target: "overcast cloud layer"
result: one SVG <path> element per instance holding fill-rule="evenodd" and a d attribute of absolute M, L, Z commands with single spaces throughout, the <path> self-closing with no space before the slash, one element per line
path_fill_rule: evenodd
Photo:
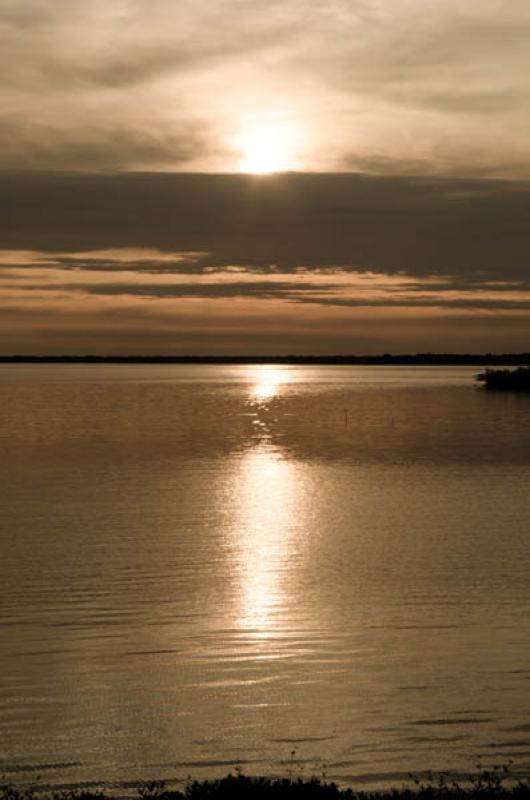
<path fill-rule="evenodd" d="M 516 181 L 287 174 L 267 177 L 214 175 L 158 174 L 89 175 L 4 173 L 0 201 L 0 352 L 203 353 L 308 353 L 454 351 L 527 351 L 530 338 L 530 236 L 530 182 Z"/>
<path fill-rule="evenodd" d="M 266 118 L 295 124 L 299 132 L 295 166 L 304 170 L 357 170 L 381 173 L 530 177 L 530 47 L 530 7 L 527 0 L 334 0 L 322 4 L 300 0 L 218 0 L 214 3 L 203 0 L 0 0 L 0 71 L 2 75 L 0 137 L 0 166 L 12 168 L 238 171 L 238 135 L 247 123 Z"/>

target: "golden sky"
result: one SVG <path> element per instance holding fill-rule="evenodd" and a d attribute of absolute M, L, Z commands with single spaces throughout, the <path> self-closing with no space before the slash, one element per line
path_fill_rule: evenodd
<path fill-rule="evenodd" d="M 524 0 L 332 0 L 328 1 L 172 0 L 0 0 L 0 171 L 0 327 L 2 352 L 362 352 L 434 350 L 524 350 L 529 340 L 528 222 L 530 209 L 530 5 Z"/>
<path fill-rule="evenodd" d="M 356 170 L 530 177 L 530 112 L 528 75 L 530 71 L 530 7 L 525 0 L 334 0 L 318 3 L 305 0 L 177 0 L 0 0 L 0 69 L 2 76 L 0 156 L 3 166 L 25 168 L 238 171 L 247 163 L 248 137 L 288 140 L 284 167 L 314 171 Z"/>

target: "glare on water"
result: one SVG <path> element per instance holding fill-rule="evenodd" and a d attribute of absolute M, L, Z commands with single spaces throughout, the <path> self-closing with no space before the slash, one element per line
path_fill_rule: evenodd
<path fill-rule="evenodd" d="M 252 397 L 259 401 L 270 399 L 278 395 L 281 391 L 282 385 L 290 380 L 291 376 L 287 367 L 282 368 L 274 367 L 267 365 L 259 365 L 249 369 L 248 376 L 249 380 L 252 381 L 250 393 Z"/>
<path fill-rule="evenodd" d="M 285 600 L 285 588 L 281 585 L 286 563 L 290 556 L 291 540 L 293 536 L 301 498 L 297 497 L 296 470 L 291 464 L 277 457 L 275 453 L 257 449 L 245 455 L 241 460 L 235 482 L 238 487 L 238 497 L 234 522 L 234 532 L 237 544 L 240 575 L 240 591 L 241 603 L 238 624 L 262 638 L 272 637 L 277 629 L 278 617 Z"/>
<path fill-rule="evenodd" d="M 237 464 L 237 473 L 234 477 L 234 485 L 238 487 L 234 525 L 234 533 L 239 556 L 241 600 L 241 615 L 238 621 L 242 627 L 262 639 L 273 638 L 277 629 L 279 614 L 285 598 L 281 583 L 285 564 L 290 556 L 290 541 L 299 522 L 303 499 L 298 491 L 296 469 L 293 464 L 281 457 L 276 449 L 270 447 L 270 433 L 267 425 L 261 423 L 259 412 L 266 402 L 280 395 L 283 385 L 290 377 L 288 368 L 277 368 L 265 364 L 249 368 L 247 376 L 250 381 L 250 398 L 256 403 L 255 422 L 262 425 L 254 447 L 246 452 Z"/>

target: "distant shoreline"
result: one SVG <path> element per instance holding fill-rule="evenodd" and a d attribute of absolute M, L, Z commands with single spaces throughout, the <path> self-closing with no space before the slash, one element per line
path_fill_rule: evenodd
<path fill-rule="evenodd" d="M 56 355 L 0 355 L 0 364 L 167 364 L 204 364 L 237 365 L 283 364 L 288 365 L 337 365 L 426 366 L 524 366 L 530 364 L 530 353 L 481 354 L 420 353 L 412 355 L 388 354 L 370 356 L 362 355 L 267 355 L 263 356 L 193 355 Z"/>

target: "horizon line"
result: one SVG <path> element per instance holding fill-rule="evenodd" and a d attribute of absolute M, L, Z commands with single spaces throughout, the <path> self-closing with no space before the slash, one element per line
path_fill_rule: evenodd
<path fill-rule="evenodd" d="M 385 353 L 372 355 L 360 354 L 286 354 L 245 355 L 227 354 L 222 355 L 174 354 L 98 354 L 94 353 L 84 354 L 12 354 L 0 355 L 0 363 L 177 363 L 258 364 L 262 363 L 323 364 L 366 364 L 398 364 L 451 365 L 455 364 L 470 365 L 504 364 L 513 365 L 530 363 L 530 352 L 478 353 L 467 352 L 463 353 L 426 351 L 412 354 L 396 353 Z"/>

